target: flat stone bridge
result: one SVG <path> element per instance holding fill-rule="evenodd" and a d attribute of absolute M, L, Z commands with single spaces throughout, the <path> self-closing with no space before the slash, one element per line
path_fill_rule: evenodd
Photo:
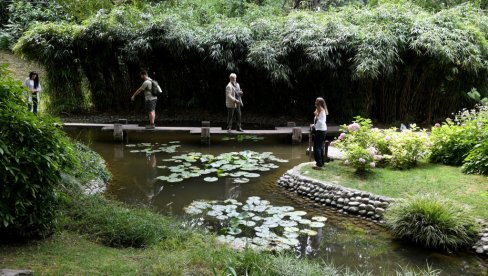
<path fill-rule="evenodd" d="M 210 121 L 202 121 L 202 127 L 172 126 L 157 126 L 153 129 L 146 129 L 145 127 L 134 124 L 126 124 L 126 121 L 122 119 L 117 123 L 112 124 L 78 123 L 64 123 L 64 127 L 71 127 L 94 128 L 101 129 L 101 131 L 109 131 L 113 132 L 115 141 L 123 141 L 124 137 L 127 137 L 129 132 L 182 132 L 201 136 L 202 143 L 210 143 L 210 138 L 211 134 L 220 135 L 255 135 L 259 136 L 288 135 L 292 135 L 292 141 L 294 144 L 303 142 L 302 141 L 303 136 L 310 136 L 310 126 L 295 126 L 295 122 L 288 122 L 286 127 L 276 127 L 273 129 L 247 129 L 242 132 L 232 130 L 230 132 L 220 127 L 210 127 Z M 328 126 L 328 135 L 335 136 L 339 134 L 339 126 Z"/>

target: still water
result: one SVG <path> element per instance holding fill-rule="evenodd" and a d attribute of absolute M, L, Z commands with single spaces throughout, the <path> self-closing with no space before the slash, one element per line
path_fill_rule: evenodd
<path fill-rule="evenodd" d="M 327 207 L 317 206 L 314 202 L 304 199 L 279 187 L 276 182 L 281 175 L 289 169 L 303 162 L 309 161 L 305 153 L 306 144 L 291 146 L 290 137 L 276 138 L 267 137 L 258 141 L 246 141 L 226 140 L 225 136 L 212 136 L 212 143 L 209 147 L 201 144 L 199 136 L 185 133 L 130 133 L 128 144 L 147 143 L 174 143 L 180 145 L 174 153 L 159 152 L 151 154 L 130 152 L 134 149 L 120 143 L 112 143 L 112 133 L 86 129 L 69 129 L 68 135 L 88 145 L 105 159 L 113 178 L 106 191 L 109 195 L 127 203 L 137 205 L 148 205 L 162 213 L 178 216 L 184 215 L 183 208 L 195 200 L 205 199 L 212 200 L 222 200 L 233 198 L 242 202 L 251 196 L 258 196 L 276 206 L 293 206 L 297 210 L 305 210 L 309 216 L 326 216 L 328 220 L 317 236 L 303 240 L 297 255 L 306 255 L 312 258 L 318 258 L 336 265 L 364 272 L 371 272 L 375 275 L 391 275 L 400 270 L 400 266 L 425 269 L 427 265 L 434 269 L 442 270 L 441 275 L 487 275 L 487 261 L 471 254 L 450 254 L 420 249 L 408 244 L 393 240 L 382 227 L 370 222 L 341 214 Z M 272 152 L 276 157 L 288 160 L 288 163 L 276 163 L 280 167 L 263 172 L 259 178 L 251 178 L 248 183 L 234 184 L 231 177 L 222 177 L 216 182 L 203 182 L 204 176 L 186 179 L 181 182 L 169 183 L 155 178 L 169 173 L 157 166 L 174 166 L 170 161 L 163 161 L 173 156 L 191 152 L 216 155 L 223 153 L 244 151 L 251 150 L 257 152 Z"/>

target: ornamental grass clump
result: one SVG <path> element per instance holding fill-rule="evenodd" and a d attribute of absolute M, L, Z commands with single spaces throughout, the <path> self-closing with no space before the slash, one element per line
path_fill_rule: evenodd
<path fill-rule="evenodd" d="M 428 248 L 432 248 L 453 251 L 459 250 L 467 247 L 473 245 L 476 240 L 479 229 L 475 220 L 466 207 L 449 200 L 430 195 L 422 195 L 413 197 L 390 206 L 385 213 L 385 220 L 388 226 L 396 237 L 414 242 Z"/>

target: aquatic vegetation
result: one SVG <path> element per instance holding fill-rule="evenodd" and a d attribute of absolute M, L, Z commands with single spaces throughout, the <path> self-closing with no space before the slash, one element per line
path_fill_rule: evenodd
<path fill-rule="evenodd" d="M 274 206 L 268 201 L 255 196 L 249 198 L 243 203 L 233 199 L 229 199 L 224 201 L 205 201 L 201 200 L 195 201 L 185 208 L 185 212 L 192 217 L 194 221 L 200 224 L 203 222 L 210 228 L 215 229 L 220 235 L 217 240 L 228 244 L 237 249 L 243 249 L 248 247 L 256 250 L 277 251 L 296 249 L 301 244 L 300 237 L 307 237 L 316 236 L 318 232 L 309 228 L 321 228 L 325 226 L 326 217 L 315 216 L 310 219 L 303 218 L 307 213 L 304 211 L 295 211 L 293 207 L 289 206 Z"/>
<path fill-rule="evenodd" d="M 226 136 L 222 138 L 222 141 L 227 141 L 234 140 L 238 142 L 249 141 L 251 141 L 255 142 L 260 141 L 264 139 L 264 137 L 255 135 L 239 135 L 235 136 Z"/>
<path fill-rule="evenodd" d="M 180 147 L 179 142 L 180 141 L 171 141 L 171 142 L 163 144 L 155 143 L 145 143 L 131 144 L 127 144 L 126 147 L 131 148 L 139 148 L 137 149 L 130 150 L 131 153 L 144 153 L 149 154 L 161 152 L 170 153 L 175 153 L 177 148 Z"/>
<path fill-rule="evenodd" d="M 278 158 L 270 152 L 266 152 L 260 153 L 252 151 L 235 152 L 223 153 L 217 156 L 209 154 L 205 154 L 198 152 L 191 152 L 175 156 L 161 160 L 165 162 L 179 163 L 173 166 L 158 166 L 158 168 L 169 170 L 170 174 L 166 174 L 156 178 L 160 180 L 170 182 L 179 182 L 185 179 L 199 177 L 203 175 L 212 175 L 206 176 L 203 180 L 207 182 L 213 182 L 217 181 L 219 177 L 229 176 L 233 178 L 233 183 L 248 183 L 250 178 L 256 178 L 261 175 L 255 171 L 267 171 L 280 167 L 272 162 L 289 162 L 286 160 Z"/>

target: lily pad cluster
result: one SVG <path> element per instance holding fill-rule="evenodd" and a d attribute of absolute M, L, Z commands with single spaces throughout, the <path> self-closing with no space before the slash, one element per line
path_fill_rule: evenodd
<path fill-rule="evenodd" d="M 317 235 L 317 230 L 325 226 L 326 217 L 316 216 L 309 219 L 305 218 L 306 211 L 295 211 L 293 206 L 274 206 L 268 201 L 255 196 L 249 198 L 243 203 L 233 199 L 229 199 L 224 201 L 202 201 L 204 200 L 193 201 L 189 206 L 185 207 L 185 212 L 191 216 L 195 217 L 197 221 L 204 221 L 215 228 L 221 235 L 217 238 L 222 242 L 227 243 L 237 249 L 241 249 L 248 247 L 258 250 L 276 251 L 289 250 L 296 248 L 300 245 L 300 237 L 314 236 Z"/>
<path fill-rule="evenodd" d="M 231 176 L 234 183 L 247 183 L 251 178 L 255 178 L 261 175 L 255 171 L 263 172 L 280 167 L 272 162 L 289 162 L 286 160 L 278 158 L 270 152 L 266 152 L 260 153 L 252 151 L 236 152 L 224 153 L 217 156 L 195 152 L 186 153 L 161 160 L 164 162 L 172 162 L 177 164 L 172 166 L 157 166 L 161 169 L 167 169 L 171 173 L 156 178 L 160 180 L 170 182 L 180 182 L 186 179 L 196 177 L 205 176 L 204 181 L 209 182 L 213 182 L 217 181 L 219 177 Z"/>
<path fill-rule="evenodd" d="M 156 143 L 145 143 L 131 144 L 127 144 L 126 147 L 131 148 L 135 148 L 129 151 L 132 153 L 142 153 L 151 154 L 160 152 L 171 153 L 175 153 L 178 147 L 182 146 L 180 144 L 179 146 L 179 141 L 170 141 L 172 142 L 162 144 Z"/>
<path fill-rule="evenodd" d="M 256 142 L 264 139 L 264 137 L 255 135 L 238 135 L 236 136 L 226 136 L 222 138 L 222 141 L 227 141 L 234 140 L 238 142 L 249 141 L 251 141 Z"/>

